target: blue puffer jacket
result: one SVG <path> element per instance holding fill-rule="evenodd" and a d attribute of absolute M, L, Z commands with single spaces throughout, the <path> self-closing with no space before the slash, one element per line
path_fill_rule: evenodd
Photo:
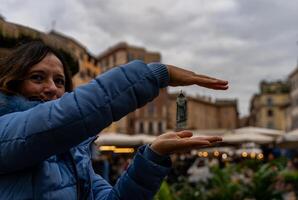
<path fill-rule="evenodd" d="M 84 86 L 78 87 L 72 93 L 67 93 L 57 100 L 41 103 L 27 101 L 21 97 L 0 95 L 0 199 L 6 200 L 11 199 L 15 200 L 20 199 L 101 199 L 116 199 L 133 200 L 152 199 L 162 180 L 169 173 L 170 161 L 168 157 L 158 157 L 147 145 L 140 148 L 128 170 L 121 176 L 114 187 L 110 185 L 101 177 L 93 172 L 90 159 L 90 143 L 98 133 L 112 122 L 118 120 L 125 115 L 152 100 L 159 94 L 159 88 L 167 86 L 168 80 L 167 68 L 161 64 L 146 64 L 140 61 L 135 61 L 113 69 L 103 74 Z"/>

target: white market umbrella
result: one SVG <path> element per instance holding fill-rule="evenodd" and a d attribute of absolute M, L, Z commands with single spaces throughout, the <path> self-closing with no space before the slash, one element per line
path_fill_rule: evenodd
<path fill-rule="evenodd" d="M 193 136 L 221 136 L 227 133 L 229 131 L 226 129 L 199 129 L 195 130 L 191 130 L 193 134 Z"/>
<path fill-rule="evenodd" d="M 232 134 L 224 135 L 223 138 L 223 142 L 227 143 L 236 144 L 240 144 L 244 143 L 253 142 L 257 144 L 268 144 L 273 142 L 274 140 L 274 138 L 272 137 L 259 134 L 255 133 L 240 133 L 236 134 Z"/>
<path fill-rule="evenodd" d="M 141 135 L 130 135 L 119 133 L 111 133 L 107 134 L 100 134 L 96 140 L 95 139 L 95 144 L 99 146 L 107 145 L 122 146 L 142 146 L 140 145 L 151 143 L 155 138 L 155 136 Z"/>
<path fill-rule="evenodd" d="M 277 139 L 277 144 L 279 147 L 286 148 L 296 148 L 297 150 L 298 146 L 298 129 L 297 129 L 295 130 L 294 130 L 285 134 Z"/>
<path fill-rule="evenodd" d="M 234 133 L 238 134 L 239 133 L 243 133 L 250 134 L 254 133 L 263 135 L 268 136 L 274 137 L 275 138 L 280 136 L 284 134 L 284 132 L 280 130 L 272 129 L 258 127 L 248 126 L 250 127 L 245 127 L 239 128 L 234 130 Z"/>
<path fill-rule="evenodd" d="M 139 135 L 134 135 L 134 137 L 140 140 L 141 142 L 142 140 L 142 145 L 145 144 L 149 144 L 153 142 L 156 138 L 156 136 L 147 135 L 143 134 L 137 134 Z"/>

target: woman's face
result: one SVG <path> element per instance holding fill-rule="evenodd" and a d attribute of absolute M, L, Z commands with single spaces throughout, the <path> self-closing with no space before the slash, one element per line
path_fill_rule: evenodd
<path fill-rule="evenodd" d="M 31 69 L 26 73 L 25 80 L 21 83 L 19 92 L 24 96 L 31 100 L 40 100 L 45 101 L 54 100 L 62 96 L 65 92 L 65 76 L 63 66 L 60 60 L 59 60 L 54 54 L 50 53 L 45 56 L 43 60 L 31 67 Z"/>

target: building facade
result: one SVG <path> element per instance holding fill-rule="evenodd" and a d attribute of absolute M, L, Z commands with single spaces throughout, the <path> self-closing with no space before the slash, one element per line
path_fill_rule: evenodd
<path fill-rule="evenodd" d="M 85 47 L 73 38 L 64 35 L 55 31 L 52 31 L 48 33 L 44 33 L 36 30 L 29 27 L 16 24 L 5 21 L 3 18 L 0 18 L 0 57 L 6 54 L 15 46 L 20 42 L 38 39 L 43 41 L 50 46 L 60 51 L 63 55 L 70 67 L 71 72 L 73 76 L 74 85 L 75 87 L 81 84 L 86 83 L 97 75 L 101 73 L 99 64 L 97 61 L 96 57 L 89 53 Z"/>
<path fill-rule="evenodd" d="M 290 105 L 288 108 L 287 113 L 288 118 L 287 118 L 289 130 L 291 130 L 298 129 L 298 65 L 296 68 L 288 77 L 289 82 L 290 86 Z"/>
<path fill-rule="evenodd" d="M 129 114 L 118 121 L 111 124 L 111 126 L 103 131 L 110 132 L 118 132 L 130 134 L 136 134 L 141 133 L 153 135 L 157 135 L 162 133 L 166 130 L 167 126 L 167 89 L 161 89 L 158 97 L 143 107 Z M 98 61 L 102 68 L 102 73 L 110 69 L 119 65 L 124 64 L 136 59 L 144 61 L 146 63 L 157 62 L 161 62 L 161 57 L 160 53 L 156 52 L 148 52 L 145 48 L 128 45 L 127 43 L 123 42 L 109 48 L 104 52 L 97 57 Z"/>
<path fill-rule="evenodd" d="M 287 130 L 287 108 L 289 105 L 289 94 L 290 90 L 288 82 L 277 81 L 275 82 L 268 82 L 262 81 L 260 84 L 260 93 L 253 96 L 251 100 L 250 107 L 250 113 L 249 124 L 252 126 L 275 129 L 283 130 Z"/>
<path fill-rule="evenodd" d="M 128 45 L 127 43 L 122 42 L 108 49 L 97 57 L 88 52 L 85 46 L 74 39 L 54 31 L 47 33 L 40 32 L 31 28 L 13 23 L 7 22 L 2 18 L 0 18 L 0 56 L 8 53 L 11 47 L 15 46 L 20 41 L 38 39 L 53 47 L 66 53 L 69 63 L 73 63 L 71 70 L 75 87 L 87 83 L 96 76 L 116 66 L 127 63 L 136 59 L 144 61 L 146 63 L 162 61 L 160 53 L 147 51 L 145 48 Z M 103 131 L 114 132 L 118 132 L 130 134 L 136 134 L 141 133 L 153 135 L 157 135 L 163 133 L 168 129 L 175 129 L 176 121 L 176 95 L 169 95 L 166 89 L 161 89 L 158 97 L 143 107 L 129 114 L 117 122 L 114 123 Z M 193 98 L 189 97 L 188 106 L 188 117 L 187 126 L 191 129 L 216 129 L 220 128 L 229 129 L 236 128 L 238 123 L 237 101 L 217 101 L 213 102 L 205 98 Z"/>
<path fill-rule="evenodd" d="M 56 44 L 64 44 L 64 46 L 72 52 L 77 60 L 79 65 L 79 69 L 77 73 L 73 75 L 73 81 L 74 87 L 87 83 L 101 73 L 101 67 L 96 57 L 86 50 L 88 49 L 80 43 L 74 39 L 68 36 L 63 35 L 62 33 L 58 33 L 57 31 L 52 31 L 48 33 L 47 41 L 48 39 L 50 44 Z"/>
<path fill-rule="evenodd" d="M 237 100 L 220 100 L 218 99 L 214 101 L 210 98 L 198 96 L 196 97 L 187 97 L 187 129 L 193 130 L 202 129 L 233 129 L 238 127 L 238 123 L 239 117 L 238 118 Z M 168 104 L 168 112 L 167 117 L 168 125 L 168 129 L 172 130 L 176 128 L 176 99 L 179 94 L 169 94 Z"/>
<path fill-rule="evenodd" d="M 161 57 L 160 53 L 156 52 L 150 52 L 145 49 L 145 48 L 129 45 L 125 42 L 121 42 L 109 48 L 98 56 L 97 58 L 99 62 L 103 72 L 104 72 L 118 65 L 124 64 L 136 59 L 144 61 L 146 63 L 155 62 L 159 62 L 161 61 Z"/>

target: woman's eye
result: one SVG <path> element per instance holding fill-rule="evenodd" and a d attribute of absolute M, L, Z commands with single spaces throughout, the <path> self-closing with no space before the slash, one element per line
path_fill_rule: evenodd
<path fill-rule="evenodd" d="M 61 78 L 59 78 L 55 80 L 55 83 L 60 86 L 64 86 L 65 84 L 65 80 Z"/>
<path fill-rule="evenodd" d="M 30 76 L 30 80 L 31 80 L 35 81 L 40 82 L 44 79 L 43 76 L 39 75 L 35 74 L 37 75 L 34 75 Z"/>

